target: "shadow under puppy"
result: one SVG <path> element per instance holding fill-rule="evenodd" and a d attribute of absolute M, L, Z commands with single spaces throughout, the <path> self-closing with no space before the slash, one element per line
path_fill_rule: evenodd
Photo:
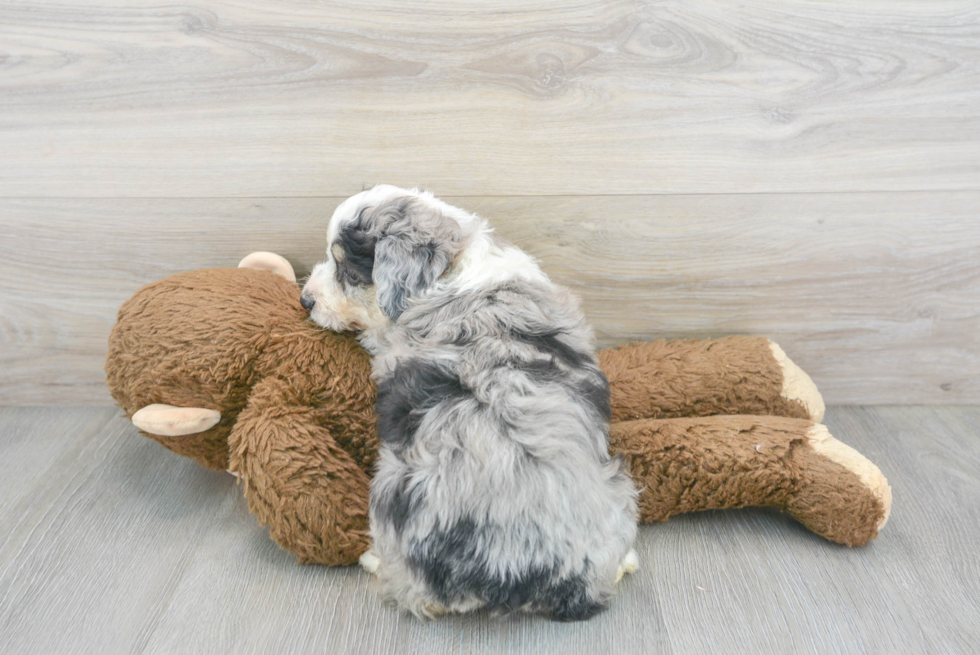
<path fill-rule="evenodd" d="M 315 268 L 303 291 L 302 302 L 316 323 L 332 330 L 359 330 L 359 340 L 370 354 L 378 391 L 379 461 L 370 492 L 370 527 L 373 546 L 362 561 L 377 573 L 385 595 L 420 617 L 485 608 L 539 612 L 558 620 L 585 620 L 602 609 L 623 571 L 635 568 L 636 493 L 619 460 L 608 455 L 609 386 L 597 362 L 592 334 L 571 292 L 552 284 L 533 259 L 519 249 L 498 243 L 482 218 L 433 198 L 431 193 L 380 185 L 347 199 L 336 210 L 328 227 L 328 259 Z"/>

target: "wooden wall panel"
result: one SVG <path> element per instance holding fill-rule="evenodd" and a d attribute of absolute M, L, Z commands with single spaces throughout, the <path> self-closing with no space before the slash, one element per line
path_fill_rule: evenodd
<path fill-rule="evenodd" d="M 980 189 L 980 4 L 961 1 L 871 3 L 758 0 L 733 5 L 725 0 L 638 2 L 432 2 L 392 0 L 360 3 L 250 0 L 193 0 L 179 4 L 116 0 L 20 0 L 0 5 L 0 196 L 123 197 L 275 197 L 348 195 L 364 182 L 428 186 L 441 195 L 542 195 Z"/>
<path fill-rule="evenodd" d="M 502 235 L 537 256 L 554 279 L 578 292 L 602 345 L 659 337 L 704 337 L 743 333 L 769 335 L 814 377 L 830 403 L 980 403 L 980 223 L 976 216 L 980 192 L 550 197 L 507 198 L 451 197 L 447 200 L 486 216 Z M 208 266 L 232 266 L 249 251 L 264 249 L 280 252 L 301 272 L 310 270 L 323 252 L 326 220 L 340 199 L 0 199 L 0 404 L 109 403 L 101 372 L 106 340 L 118 306 L 141 285 L 179 271 Z"/>
<path fill-rule="evenodd" d="M 317 260 L 323 223 L 339 199 L 375 181 L 424 186 L 494 217 L 501 233 L 538 255 L 555 278 L 579 291 L 602 344 L 659 336 L 703 336 L 746 332 L 772 335 L 814 375 L 832 402 L 977 402 L 980 397 L 977 260 L 980 237 L 980 4 L 964 1 L 865 3 L 753 0 L 734 6 L 722 0 L 539 2 L 418 1 L 194 0 L 177 5 L 131 0 L 11 0 L 0 9 L 0 403 L 107 403 L 100 367 L 116 307 L 141 284 L 190 267 L 232 264 L 251 249 L 277 249 L 306 270 Z"/>

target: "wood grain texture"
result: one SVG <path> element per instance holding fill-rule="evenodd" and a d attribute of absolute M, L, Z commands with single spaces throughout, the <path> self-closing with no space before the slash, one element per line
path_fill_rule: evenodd
<path fill-rule="evenodd" d="M 831 403 L 980 403 L 980 229 L 978 192 L 917 192 L 913 193 L 581 197 L 563 198 L 447 198 L 488 218 L 502 236 L 536 255 L 553 279 L 577 292 L 602 346 L 642 339 L 757 334 L 775 339 L 811 375 Z M 325 251 L 324 228 L 339 199 L 0 199 L 0 311 L 0 405 L 110 403 L 102 372 L 107 339 L 119 305 L 142 285 L 179 271 L 211 266 L 232 266 L 252 250 L 273 250 L 286 256 L 300 272 L 309 271 Z"/>
<path fill-rule="evenodd" d="M 230 475 L 214 476 L 190 462 L 167 458 L 162 449 L 146 448 L 145 440 L 114 409 L 31 410 L 8 408 L 2 410 L 0 452 L 4 482 L 0 543 L 0 651 L 8 653 L 103 652 L 137 652 L 154 629 L 159 611 L 169 603 L 175 587 L 201 540 L 240 498 Z M 12 475 L 17 486 L 6 484 Z"/>
<path fill-rule="evenodd" d="M 0 653 L 128 652 L 133 653 L 422 653 L 434 655 L 462 653 L 830 653 L 905 652 L 972 653 L 980 637 L 980 566 L 972 553 L 980 531 L 980 407 L 829 408 L 826 421 L 834 434 L 875 461 L 889 478 L 895 497 L 891 519 L 879 538 L 866 548 L 849 549 L 821 540 L 782 514 L 757 509 L 684 515 L 640 530 L 641 569 L 626 580 L 608 611 L 586 623 L 559 624 L 524 616 L 496 619 L 480 614 L 422 623 L 382 605 L 370 578 L 355 568 L 300 567 L 274 545 L 250 515 L 230 475 L 206 471 L 137 435 L 135 429 L 109 409 L 0 408 L 0 476 L 16 483 L 0 485 Z"/>
<path fill-rule="evenodd" d="M 643 2 L 471 2 L 196 0 L 177 5 L 124 0 L 17 0 L 0 5 L 0 197 L 345 196 L 365 182 L 429 186 L 442 195 L 539 195 L 979 189 L 980 174 L 980 7 L 973 1 L 871 3 L 753 0 L 734 7 L 723 0 Z"/>

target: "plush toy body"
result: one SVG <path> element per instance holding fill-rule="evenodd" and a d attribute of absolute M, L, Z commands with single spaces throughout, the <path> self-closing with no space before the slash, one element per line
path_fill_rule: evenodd
<path fill-rule="evenodd" d="M 355 563 L 368 547 L 368 490 L 377 447 L 374 408 L 376 390 L 370 379 L 370 360 L 351 335 L 324 331 L 308 320 L 291 268 L 283 259 L 266 254 L 247 257 L 242 264 L 275 270 L 209 269 L 179 274 L 145 286 L 123 305 L 110 338 L 106 372 L 111 394 L 147 437 L 212 469 L 226 469 L 240 476 L 249 507 L 277 543 L 304 562 L 340 565 Z M 609 448 L 625 457 L 640 491 L 641 521 L 652 523 L 682 512 L 756 505 L 780 507 L 819 535 L 842 544 L 861 545 L 874 538 L 887 520 L 891 499 L 887 481 L 869 460 L 833 438 L 822 424 L 823 402 L 809 378 L 765 338 L 730 337 L 718 340 L 641 343 L 600 352 L 600 362 L 610 382 L 613 412 Z"/>

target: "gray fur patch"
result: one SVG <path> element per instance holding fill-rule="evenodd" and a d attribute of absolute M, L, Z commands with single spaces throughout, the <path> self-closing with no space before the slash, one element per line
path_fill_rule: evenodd
<path fill-rule="evenodd" d="M 527 609 L 565 620 L 584 619 L 600 610 L 611 592 L 615 571 L 636 536 L 634 491 L 618 460 L 608 457 L 607 432 L 609 388 L 595 358 L 591 337 L 576 306 L 547 286 L 511 280 L 505 284 L 473 292 L 423 295 L 386 331 L 384 352 L 376 352 L 380 388 L 403 387 L 401 412 L 411 416 L 411 440 L 403 437 L 407 421 L 378 423 L 392 428 L 392 435 L 380 435 L 388 456 L 383 458 L 372 489 L 372 531 L 383 566 L 379 572 L 391 593 L 409 606 L 416 594 L 450 609 L 485 606 L 500 610 Z M 413 510 L 398 512 L 405 496 L 385 481 L 413 479 Z M 379 405 L 379 414 L 391 412 L 387 399 Z M 408 407 L 429 409 L 414 413 Z"/>
<path fill-rule="evenodd" d="M 365 258 L 359 260 L 361 273 L 367 272 L 376 288 L 377 300 L 382 311 L 391 319 L 397 319 L 405 309 L 410 298 L 427 288 L 444 273 L 459 250 L 464 236 L 459 224 L 409 195 L 391 199 L 375 207 L 364 207 L 353 223 L 342 228 L 337 240 L 348 253 L 370 253 L 372 260 L 369 266 Z M 348 264 L 340 264 L 338 270 L 353 268 Z"/>

